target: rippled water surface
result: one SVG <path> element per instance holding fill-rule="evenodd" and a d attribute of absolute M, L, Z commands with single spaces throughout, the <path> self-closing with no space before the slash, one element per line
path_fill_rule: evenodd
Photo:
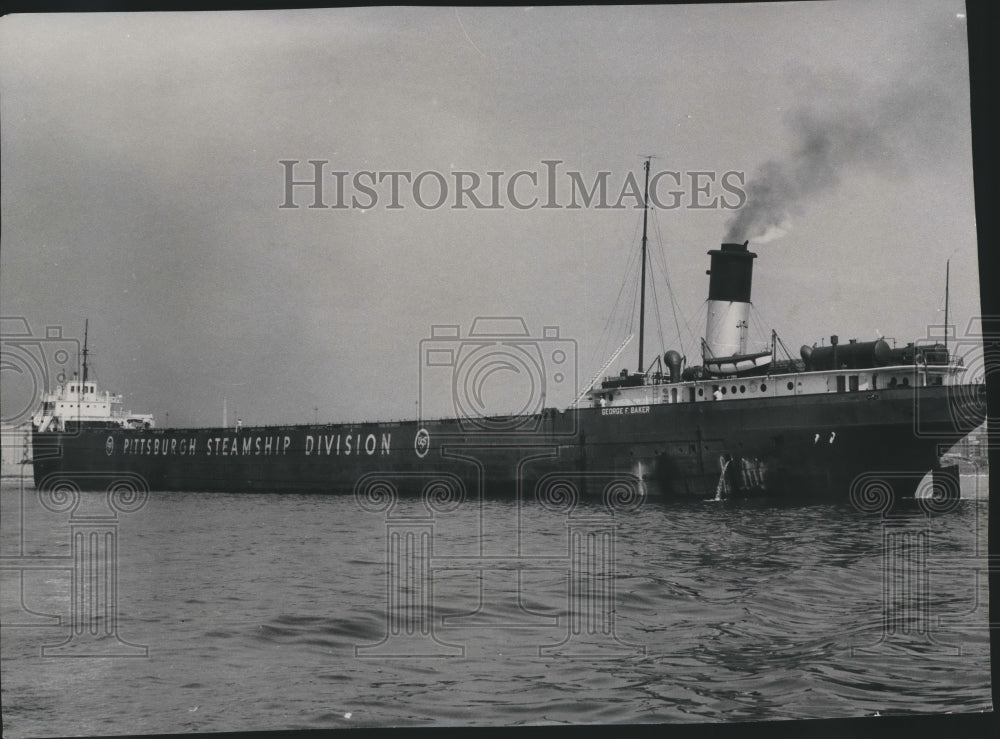
<path fill-rule="evenodd" d="M 429 510 L 418 500 L 403 500 L 391 511 L 364 510 L 353 497 L 161 493 L 100 529 L 117 540 L 117 557 L 92 555 L 81 578 L 101 578 L 103 563 L 117 561 L 117 598 L 96 590 L 95 603 L 115 602 L 112 615 L 73 619 L 71 565 L 84 556 L 71 549 L 71 526 L 84 533 L 80 510 L 100 510 L 105 498 L 87 493 L 74 514 L 42 508 L 33 489 L 3 482 L 2 679 L 5 736 L 67 735 L 411 725 L 720 721 L 991 710 L 986 574 L 986 478 L 962 477 L 964 499 L 954 512 L 930 516 L 914 505 L 884 516 L 844 506 L 777 507 L 739 503 L 643 504 L 635 510 L 611 512 L 600 503 L 581 503 L 572 510 L 511 501 L 467 501 L 452 510 Z M 78 646 L 99 656 L 65 656 Z"/>

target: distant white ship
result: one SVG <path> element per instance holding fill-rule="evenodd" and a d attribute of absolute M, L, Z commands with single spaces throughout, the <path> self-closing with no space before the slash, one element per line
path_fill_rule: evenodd
<path fill-rule="evenodd" d="M 89 379 L 87 339 L 89 325 L 85 324 L 85 339 L 83 352 L 82 379 L 74 373 L 73 378 L 57 386 L 54 392 L 44 393 L 39 410 L 33 416 L 31 422 L 34 430 L 40 432 L 62 432 L 83 429 L 119 428 L 140 430 L 153 428 L 155 424 L 153 415 L 122 410 L 123 397 L 119 394 L 98 390 L 95 382 Z"/>

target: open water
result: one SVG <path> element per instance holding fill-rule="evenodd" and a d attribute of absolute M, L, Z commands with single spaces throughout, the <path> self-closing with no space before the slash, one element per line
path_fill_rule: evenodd
<path fill-rule="evenodd" d="M 613 513 L 599 502 L 581 502 L 573 508 L 495 500 L 429 508 L 419 500 L 404 500 L 386 511 L 352 497 L 157 493 L 133 510 L 111 511 L 103 495 L 86 493 L 72 511 L 60 500 L 42 506 L 33 488 L 3 481 L 2 668 L 3 734 L 8 737 L 352 727 L 632 722 L 691 722 L 991 711 L 987 597 L 986 476 L 962 476 L 963 500 L 954 511 L 931 516 L 914 506 L 885 515 L 842 505 L 788 507 L 708 501 L 686 505 L 646 503 Z M 82 596 L 82 610 L 72 611 L 73 592 Z"/>

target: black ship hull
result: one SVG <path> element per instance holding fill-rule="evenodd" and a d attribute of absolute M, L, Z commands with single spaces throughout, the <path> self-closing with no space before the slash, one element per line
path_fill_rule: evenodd
<path fill-rule="evenodd" d="M 81 489 L 103 489 L 119 485 L 163 491 L 375 494 L 381 485 L 405 492 L 464 497 L 504 495 L 553 500 L 567 495 L 681 498 L 694 499 L 763 496 L 789 501 L 864 501 L 876 507 L 886 495 L 895 500 L 928 493 L 919 490 L 928 472 L 937 470 L 938 495 L 957 497 L 957 480 L 939 470 L 940 455 L 984 420 L 983 386 L 939 386 L 800 396 L 743 398 L 726 401 L 551 410 L 527 417 L 268 427 L 130 430 L 96 428 L 33 434 L 34 480 L 39 489 L 66 486 Z"/>

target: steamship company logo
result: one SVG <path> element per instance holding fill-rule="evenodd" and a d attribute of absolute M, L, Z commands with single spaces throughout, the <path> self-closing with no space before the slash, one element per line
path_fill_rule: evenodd
<path fill-rule="evenodd" d="M 414 448 L 416 453 L 419 458 L 424 458 L 428 453 L 430 446 L 430 436 L 428 431 L 424 428 L 420 428 L 415 435 L 414 444 Z"/>
<path fill-rule="evenodd" d="M 114 452 L 115 444 L 113 436 L 109 436 L 106 441 L 105 446 L 106 455 L 111 456 Z"/>

